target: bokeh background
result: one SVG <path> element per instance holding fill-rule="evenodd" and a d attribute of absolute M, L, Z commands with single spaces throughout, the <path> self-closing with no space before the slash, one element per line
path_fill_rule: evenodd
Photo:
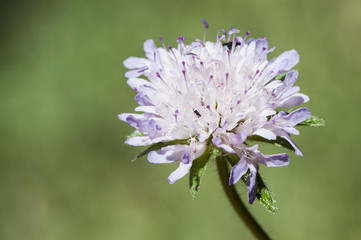
<path fill-rule="evenodd" d="M 193 200 L 189 194 L 187 177 L 170 186 L 166 178 L 177 165 L 152 165 L 145 159 L 130 161 L 141 149 L 124 145 L 125 137 L 133 130 L 128 125 L 118 120 L 116 114 L 123 112 L 132 112 L 135 106 L 134 93 L 126 84 L 125 70 L 121 62 L 129 56 L 143 56 L 142 44 L 147 39 L 162 36 L 168 44 L 175 44 L 177 36 L 186 36 L 189 41 L 203 36 L 202 18 L 206 18 L 210 25 L 206 39 L 213 40 L 218 29 L 236 27 L 243 32 L 250 31 L 252 37 L 267 36 L 271 46 L 277 46 L 274 56 L 293 48 L 297 49 L 301 57 L 297 68 L 300 72 L 298 84 L 311 99 L 306 105 L 313 113 L 326 119 L 328 125 L 323 128 L 305 128 L 294 138 L 306 156 L 302 158 L 291 154 L 291 165 L 283 168 L 261 168 L 262 174 L 275 194 L 279 210 L 274 216 L 257 203 L 248 208 L 274 239 L 361 239 L 360 144 L 360 88 L 361 64 L 360 53 L 361 31 L 361 4 L 360 0 L 246 1 L 242 0 L 202 1 L 131 0 L 113 1 L 72 0 L 54 1 L 9 1 L 1 1 L 0 70 L 0 240 L 65 239 L 69 240 L 162 239 L 254 239 L 231 208 L 218 180 L 215 163 L 209 167 L 198 196 Z M 245 187 L 239 187 L 245 200 Z"/>

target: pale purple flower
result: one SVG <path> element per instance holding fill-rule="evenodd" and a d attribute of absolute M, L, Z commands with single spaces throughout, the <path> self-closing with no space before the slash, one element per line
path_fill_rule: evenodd
<path fill-rule="evenodd" d="M 239 30 L 232 28 L 229 32 L 217 36 L 216 42 L 206 42 L 199 40 L 186 44 L 184 37 L 179 37 L 176 47 L 166 47 L 161 37 L 162 48 L 157 48 L 153 40 L 148 40 L 143 44 L 146 58 L 130 57 L 124 61 L 124 66 L 130 70 L 124 75 L 130 80 L 126 83 L 137 92 L 135 99 L 139 105 L 135 110 L 140 114 L 124 113 L 119 115 L 119 119 L 125 121 L 144 135 L 127 139 L 126 144 L 137 146 L 144 146 L 156 143 L 182 139 L 188 140 L 186 145 L 170 145 L 148 154 L 148 160 L 153 163 L 179 163 L 179 167 L 169 176 L 168 180 L 171 184 L 188 174 L 194 160 L 201 156 L 209 145 L 222 149 L 224 152 L 237 154 L 241 160 L 231 169 L 229 183 L 234 184 L 249 170 L 247 181 L 249 203 L 253 203 L 256 195 L 256 177 L 259 163 L 272 167 L 288 165 L 289 159 L 288 154 L 263 155 L 258 149 L 258 145 L 251 146 L 246 143 L 247 137 L 257 135 L 268 140 L 275 140 L 280 137 L 288 141 L 298 155 L 303 155 L 291 138 L 289 134 L 300 134 L 294 127 L 311 116 L 308 108 L 300 108 L 290 113 L 278 110 L 282 108 L 293 108 L 310 100 L 306 95 L 299 93 L 299 87 L 293 86 L 297 79 L 298 71 L 289 71 L 299 62 L 299 56 L 296 50 L 287 51 L 268 62 L 267 55 L 274 49 L 269 49 L 265 38 L 246 40 L 248 33 L 243 37 L 237 36 Z M 288 72 L 284 80 L 275 80 L 276 75 Z M 208 23 L 204 21 L 204 25 L 208 28 Z"/>

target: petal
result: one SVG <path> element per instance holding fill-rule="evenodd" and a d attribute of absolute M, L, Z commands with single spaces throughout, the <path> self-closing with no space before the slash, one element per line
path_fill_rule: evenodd
<path fill-rule="evenodd" d="M 212 141 L 217 147 L 220 147 L 221 143 L 222 145 L 222 140 L 219 138 L 215 136 L 213 136 Z"/>
<path fill-rule="evenodd" d="M 282 108 L 287 108 L 297 106 L 302 104 L 308 101 L 309 101 L 309 97 L 306 95 L 299 93 L 297 93 L 285 99 L 276 105 L 277 107 Z"/>
<path fill-rule="evenodd" d="M 190 164 L 185 164 L 182 162 L 180 162 L 180 164 L 178 168 L 173 172 L 172 172 L 168 178 L 169 183 L 172 184 L 186 175 L 189 171 L 192 165 L 192 162 L 188 163 Z"/>
<path fill-rule="evenodd" d="M 230 185 L 234 184 L 246 173 L 248 169 L 248 165 L 246 161 L 244 156 L 242 156 L 242 157 L 238 162 L 237 164 L 233 166 L 230 173 L 229 184 Z"/>
<path fill-rule="evenodd" d="M 119 119 L 126 122 L 131 126 L 139 130 L 139 129 L 146 130 L 147 128 L 148 123 L 148 119 L 142 114 L 123 113 L 121 114 L 119 114 L 118 117 Z M 142 130 L 141 132 L 143 132 Z"/>
<path fill-rule="evenodd" d="M 157 151 L 153 151 L 148 154 L 148 161 L 152 163 L 169 163 L 173 162 L 178 161 L 180 160 L 186 147 L 187 146 L 181 145 L 173 145 L 171 146 L 163 147 L 162 149 Z"/>
<path fill-rule="evenodd" d="M 187 151 L 184 151 L 181 157 L 181 161 L 185 164 L 187 164 L 191 161 L 191 157 L 189 151 L 185 150 Z"/>
<path fill-rule="evenodd" d="M 281 136 L 286 139 L 291 145 L 294 148 L 295 152 L 296 155 L 303 156 L 302 152 L 300 150 L 297 146 L 292 139 L 289 134 L 285 134 Z"/>
<path fill-rule="evenodd" d="M 129 71 L 128 70 L 125 74 L 125 77 L 130 78 L 136 78 L 142 75 L 144 73 L 142 72 L 141 72 L 137 69 Z"/>
<path fill-rule="evenodd" d="M 261 128 L 257 130 L 252 134 L 257 135 L 269 140 L 275 140 L 277 138 L 275 134 L 271 131 L 263 128 Z"/>
<path fill-rule="evenodd" d="M 262 61 L 266 61 L 267 59 L 268 42 L 264 39 L 257 39 L 256 42 L 255 54 L 255 58 L 254 60 L 255 62 Z"/>
<path fill-rule="evenodd" d="M 244 143 L 244 142 L 247 138 L 248 134 L 246 130 L 241 131 L 243 132 L 237 134 L 231 133 L 229 133 L 230 144 L 236 145 L 240 145 L 240 144 Z"/>
<path fill-rule="evenodd" d="M 223 149 L 229 153 L 235 153 L 235 152 L 232 147 L 226 144 L 223 144 L 221 139 L 217 137 L 213 136 L 212 141 L 218 148 L 222 148 Z"/>
<path fill-rule="evenodd" d="M 157 115 L 156 108 L 155 106 L 139 106 L 135 108 L 135 111 L 140 112 L 150 113 L 156 115 Z"/>
<path fill-rule="evenodd" d="M 268 167 L 274 167 L 285 166 L 289 164 L 289 158 L 288 154 L 284 153 L 283 154 L 265 155 L 262 156 L 263 159 L 260 161 Z"/>
<path fill-rule="evenodd" d="M 302 107 L 304 108 L 300 108 L 290 113 L 283 118 L 283 119 L 287 120 L 288 124 L 288 126 L 295 126 L 301 122 L 305 121 L 306 119 L 311 117 L 311 114 L 308 108 Z"/>
<path fill-rule="evenodd" d="M 151 39 L 144 41 L 144 50 L 148 59 L 153 60 L 154 58 L 154 52 L 157 51 L 157 48 L 153 40 Z"/>
<path fill-rule="evenodd" d="M 281 61 L 287 60 L 287 65 L 282 68 L 284 69 L 278 69 L 280 70 L 287 71 L 293 68 L 299 61 L 299 56 L 297 51 L 293 49 L 285 52 L 284 52 L 277 58 L 276 63 L 283 62 Z"/>
<path fill-rule="evenodd" d="M 153 142 L 154 141 L 150 140 L 148 136 L 135 136 L 137 137 L 133 137 L 126 140 L 125 144 L 135 146 L 146 146 L 152 144 Z"/>
<path fill-rule="evenodd" d="M 293 85 L 297 79 L 298 75 L 298 71 L 294 70 L 289 72 L 288 72 L 286 76 L 285 75 L 285 79 L 284 82 L 287 87 L 288 86 Z"/>
<path fill-rule="evenodd" d="M 131 88 L 136 89 L 143 85 L 151 87 L 152 83 L 151 82 L 144 79 L 138 78 L 130 78 L 127 82 L 127 83 Z"/>
<path fill-rule="evenodd" d="M 258 167 L 256 164 L 255 166 L 251 165 L 250 168 L 250 174 L 247 179 L 246 183 L 248 191 L 248 200 L 249 204 L 253 204 L 256 198 L 257 185 L 256 182 L 256 177 L 258 169 Z"/>
<path fill-rule="evenodd" d="M 293 49 L 282 53 L 281 55 L 276 58 L 272 59 L 268 64 L 265 70 L 264 71 L 266 77 L 265 82 L 265 83 L 272 79 L 277 75 L 281 73 L 289 70 L 295 66 L 298 62 L 299 60 L 299 56 L 296 50 Z"/>
<path fill-rule="evenodd" d="M 123 61 L 123 64 L 126 68 L 131 69 L 135 69 L 140 68 L 145 66 L 149 66 L 150 62 L 150 61 L 144 58 L 134 57 L 130 57 Z"/>

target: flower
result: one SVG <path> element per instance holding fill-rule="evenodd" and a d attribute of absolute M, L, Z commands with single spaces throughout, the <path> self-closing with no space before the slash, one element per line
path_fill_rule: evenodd
<path fill-rule="evenodd" d="M 240 160 L 232 167 L 229 180 L 230 185 L 236 183 L 244 174 L 249 173 L 247 178 L 248 200 L 251 205 L 256 199 L 256 177 L 260 163 L 268 167 L 284 166 L 289 164 L 288 154 L 263 155 L 258 149 L 258 145 L 251 146 L 246 141 L 255 136 L 268 141 L 286 140 L 298 156 L 302 154 L 289 135 L 300 133 L 293 127 L 312 116 L 307 108 L 300 108 L 289 113 L 278 109 L 295 107 L 310 100 L 306 95 L 299 93 L 299 87 L 293 86 L 297 79 L 298 72 L 290 70 L 299 62 L 299 56 L 296 50 L 287 51 L 268 62 L 267 55 L 275 49 L 270 49 L 265 38 L 246 40 L 249 32 L 243 37 L 238 36 L 239 30 L 232 28 L 227 33 L 224 29 L 222 35 L 217 34 L 216 42 L 196 40 L 187 45 L 184 37 L 179 37 L 176 49 L 171 46 L 166 47 L 161 37 L 160 41 L 163 47 L 157 48 L 153 40 L 145 40 L 144 47 L 146 58 L 130 57 L 124 61 L 124 66 L 130 70 L 124 75 L 130 80 L 126 83 L 137 92 L 135 99 L 139 105 L 135 110 L 142 113 L 121 113 L 119 118 L 138 130 L 142 135 L 129 138 L 125 143 L 134 146 L 145 146 L 160 142 L 167 143 L 177 140 L 185 140 L 172 145 L 166 145 L 160 149 L 149 152 L 148 159 L 150 163 L 179 163 L 179 167 L 167 178 L 171 184 L 188 174 L 194 160 L 200 157 L 210 144 L 228 154 L 236 154 Z M 283 80 L 276 80 L 280 74 L 286 74 Z M 204 21 L 205 29 L 208 28 L 208 23 Z"/>

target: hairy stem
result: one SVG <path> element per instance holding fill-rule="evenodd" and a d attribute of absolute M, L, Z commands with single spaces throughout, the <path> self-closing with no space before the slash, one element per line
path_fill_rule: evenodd
<path fill-rule="evenodd" d="M 219 175 L 222 183 L 223 188 L 231 204 L 238 215 L 257 239 L 264 240 L 270 239 L 270 238 L 249 212 L 243 203 L 234 186 L 234 185 L 229 186 L 229 171 L 226 160 L 222 157 L 218 157 L 216 163 L 217 161 L 217 166 Z"/>

